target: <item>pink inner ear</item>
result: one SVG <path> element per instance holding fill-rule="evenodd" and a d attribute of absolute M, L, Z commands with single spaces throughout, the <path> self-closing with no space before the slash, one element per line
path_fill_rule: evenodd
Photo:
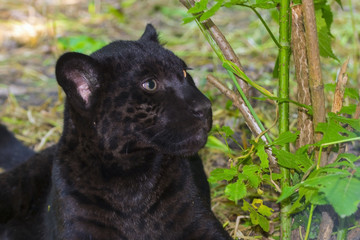
<path fill-rule="evenodd" d="M 91 91 L 89 87 L 88 81 L 86 77 L 83 72 L 74 70 L 73 72 L 69 73 L 68 77 L 75 83 L 77 92 L 83 100 L 87 106 L 88 103 L 89 105 L 89 100 L 91 95 Z"/>
<path fill-rule="evenodd" d="M 77 90 L 79 94 L 87 105 L 89 102 L 89 97 L 91 93 L 91 92 L 88 85 L 85 83 L 83 83 L 77 86 Z"/>

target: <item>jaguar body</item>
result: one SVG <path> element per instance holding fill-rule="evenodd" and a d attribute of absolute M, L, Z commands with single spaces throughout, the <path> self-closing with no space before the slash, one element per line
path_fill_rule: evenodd
<path fill-rule="evenodd" d="M 0 175 L 0 235 L 5 239 L 62 239 L 66 240 L 119 239 L 167 239 L 231 239 L 210 209 L 210 193 L 201 160 L 197 154 L 198 150 L 205 145 L 212 122 L 211 103 L 196 87 L 183 61 L 159 43 L 156 30 L 149 24 L 140 39 L 136 41 L 116 41 L 89 55 L 72 52 L 59 57 L 56 67 L 56 78 L 66 95 L 63 134 L 58 143 L 52 148 L 36 154 L 22 164 Z"/>

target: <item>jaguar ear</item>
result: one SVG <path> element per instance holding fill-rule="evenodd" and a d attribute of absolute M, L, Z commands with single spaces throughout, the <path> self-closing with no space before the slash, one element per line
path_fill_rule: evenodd
<path fill-rule="evenodd" d="M 139 40 L 140 41 L 152 41 L 158 43 L 159 43 L 158 39 L 158 35 L 155 28 L 154 28 L 152 24 L 147 24 L 146 28 L 143 34 Z"/>
<path fill-rule="evenodd" d="M 66 53 L 59 58 L 56 65 L 56 78 L 58 83 L 63 89 L 66 94 L 68 102 L 79 111 L 85 111 L 90 109 L 93 104 L 94 100 L 94 95 L 96 91 L 99 87 L 99 80 L 100 74 L 99 67 L 97 63 L 94 59 L 89 56 L 80 53 L 70 52 L 71 53 Z"/>

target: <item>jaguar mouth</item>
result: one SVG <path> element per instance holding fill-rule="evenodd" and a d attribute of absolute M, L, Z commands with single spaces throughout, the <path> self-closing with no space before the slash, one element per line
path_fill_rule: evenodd
<path fill-rule="evenodd" d="M 165 134 L 160 134 L 154 141 L 158 149 L 162 152 L 166 154 L 184 156 L 188 156 L 193 155 L 199 151 L 206 143 L 208 130 L 205 128 L 192 128 L 187 130 L 179 131 L 180 130 L 172 131 L 168 131 L 163 133 Z"/>

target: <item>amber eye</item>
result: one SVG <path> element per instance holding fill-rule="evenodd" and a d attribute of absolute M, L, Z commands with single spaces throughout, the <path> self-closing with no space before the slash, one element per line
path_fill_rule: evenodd
<path fill-rule="evenodd" d="M 184 78 L 188 77 L 187 76 L 187 72 L 184 70 L 183 69 Z"/>
<path fill-rule="evenodd" d="M 142 83 L 142 87 L 146 90 L 150 92 L 155 92 L 153 91 L 157 90 L 157 83 L 154 79 L 150 79 L 148 80 L 147 80 Z"/>

